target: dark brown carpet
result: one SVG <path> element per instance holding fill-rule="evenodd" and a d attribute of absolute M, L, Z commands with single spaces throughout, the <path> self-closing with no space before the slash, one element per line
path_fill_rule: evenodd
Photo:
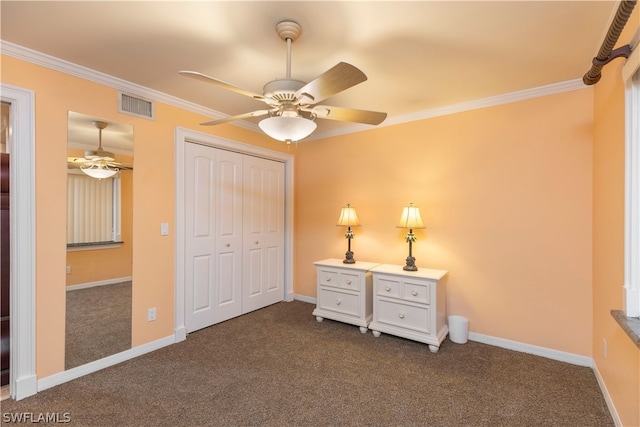
<path fill-rule="evenodd" d="M 189 335 L 185 341 L 44 391 L 18 402 L 3 401 L 2 412 L 69 413 L 71 425 L 84 426 L 493 426 L 614 426 L 592 369 L 472 342 L 462 345 L 445 340 L 438 353 L 432 354 L 426 345 L 384 334 L 379 338 L 360 333 L 357 327 L 327 320 L 319 324 L 312 315 L 313 305 L 297 301 L 276 304 Z"/>
<path fill-rule="evenodd" d="M 131 281 L 121 283 L 74 290 L 66 293 L 66 331 L 65 354 L 65 369 L 76 367 L 117 353 L 131 348 Z"/>

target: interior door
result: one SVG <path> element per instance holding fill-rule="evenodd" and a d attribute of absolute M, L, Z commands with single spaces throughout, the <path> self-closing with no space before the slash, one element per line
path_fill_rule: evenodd
<path fill-rule="evenodd" d="M 3 386 L 9 384 L 10 362 L 10 238 L 10 210 L 9 201 L 10 197 L 9 182 L 10 175 L 9 170 L 9 154 L 5 153 L 0 153 L 0 241 L 0 283 L 1 287 L 0 304 L 0 347 L 1 351 L 0 362 L 0 385 Z"/>
<path fill-rule="evenodd" d="M 186 175 L 185 184 L 185 200 L 186 204 L 185 227 L 186 240 L 185 251 L 185 307 L 187 332 L 191 332 L 242 314 L 241 282 L 242 278 L 242 189 L 241 181 L 242 155 L 196 144 L 190 143 L 185 146 Z"/>
<path fill-rule="evenodd" d="M 243 314 L 283 300 L 284 296 L 284 163 L 251 156 L 243 156 L 243 233 L 244 237 L 243 254 Z"/>

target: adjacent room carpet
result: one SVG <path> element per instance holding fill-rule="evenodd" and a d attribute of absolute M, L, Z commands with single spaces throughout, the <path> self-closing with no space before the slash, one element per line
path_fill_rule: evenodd
<path fill-rule="evenodd" d="M 327 320 L 319 324 L 312 315 L 313 305 L 296 301 L 280 303 L 190 334 L 185 341 L 41 392 L 18 402 L 3 401 L 2 413 L 67 413 L 75 426 L 520 426 L 614 426 L 592 369 L 478 343 L 455 344 L 447 339 L 436 354 L 431 353 L 426 345 L 385 334 L 376 339 L 371 333 L 361 334 L 358 327 Z"/>
<path fill-rule="evenodd" d="M 65 369 L 69 369 L 127 350 L 131 348 L 131 281 L 68 291 L 66 295 L 66 331 L 65 354 Z"/>

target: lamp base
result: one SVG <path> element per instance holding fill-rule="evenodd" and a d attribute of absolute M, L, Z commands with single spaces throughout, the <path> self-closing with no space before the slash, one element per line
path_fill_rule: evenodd
<path fill-rule="evenodd" d="M 351 251 L 347 251 L 345 254 L 345 258 L 343 261 L 343 263 L 348 264 L 353 264 L 356 262 L 354 258 L 353 257 L 353 252 Z"/>
<path fill-rule="evenodd" d="M 408 271 L 417 271 L 418 269 L 416 265 L 415 264 L 415 257 L 409 256 L 406 259 L 406 264 L 403 268 L 403 270 Z"/>

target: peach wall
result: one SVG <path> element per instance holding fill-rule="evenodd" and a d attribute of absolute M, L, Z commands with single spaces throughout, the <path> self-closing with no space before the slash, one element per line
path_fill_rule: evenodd
<path fill-rule="evenodd" d="M 418 266 L 449 270 L 447 289 L 447 312 L 468 317 L 473 332 L 582 355 L 591 356 L 591 246 L 592 88 L 518 102 L 298 145 L 296 156 L 295 203 L 296 226 L 296 293 L 316 297 L 314 260 L 343 257 L 346 246 L 342 228 L 335 226 L 341 207 L 349 203 L 355 207 L 362 225 L 356 229 L 352 246 L 357 260 L 403 264 L 409 248 L 404 241 L 405 231 L 395 228 L 403 206 L 411 202 L 420 207 L 426 229 L 416 231 L 418 242 L 413 246 Z"/>
<path fill-rule="evenodd" d="M 596 87 L 596 156 L 592 194 L 592 128 L 593 88 L 307 143 L 290 148 L 249 131 L 228 125 L 204 129 L 197 125 L 204 117 L 158 102 L 156 121 L 151 121 L 117 113 L 117 94 L 113 89 L 2 55 L 2 82 L 36 91 L 36 196 L 37 376 L 43 378 L 64 370 L 64 310 L 65 262 L 64 203 L 59 203 L 66 183 L 66 116 L 71 110 L 133 125 L 135 134 L 134 237 L 133 346 L 140 345 L 173 334 L 174 246 L 174 137 L 176 125 L 295 154 L 295 256 L 294 291 L 300 295 L 315 297 L 313 260 L 330 257 L 342 258 L 346 247 L 343 228 L 335 226 L 340 208 L 349 202 L 357 208 L 361 222 L 352 245 L 357 259 L 402 264 L 407 252 L 403 231 L 395 228 L 402 206 L 411 201 L 420 206 L 427 228 L 416 232 L 418 240 L 413 250 L 419 266 L 448 269 L 448 312 L 468 316 L 472 332 L 589 356 L 593 354 L 625 420 L 638 421 L 638 355 L 612 323 L 608 310 L 619 306 L 620 296 L 617 222 L 618 210 L 600 210 L 596 207 L 619 202 L 617 143 L 609 153 L 605 129 L 621 125 L 615 109 L 608 113 L 610 93 Z M 609 340 L 609 358 L 602 361 L 597 347 L 603 335 Z M 158 321 L 146 322 L 146 310 L 157 306 Z M 170 236 L 159 236 L 160 222 L 169 222 Z M 592 294 L 591 228 L 594 233 Z M 619 102 L 619 84 L 614 84 L 615 98 Z"/>
<path fill-rule="evenodd" d="M 594 98 L 594 124 L 593 247 L 593 316 L 594 320 L 593 341 L 593 355 L 597 369 L 603 380 L 624 426 L 640 426 L 640 351 L 610 315 L 612 309 L 623 309 L 624 262 L 624 221 L 625 115 L 624 84 L 620 75 L 624 59 L 617 59 L 603 69 L 601 80 L 595 85 Z M 640 11 L 637 6 L 619 39 L 619 45 L 627 44 L 640 26 Z M 607 343 L 607 358 L 604 354 L 605 339 Z"/>
<path fill-rule="evenodd" d="M 260 134 L 229 125 L 203 129 L 199 125 L 206 117 L 160 103 L 156 103 L 156 117 L 154 121 L 118 113 L 117 90 L 4 55 L 2 55 L 2 82 L 35 91 L 36 223 L 36 371 L 39 379 L 64 371 L 66 231 L 66 195 L 67 113 L 73 111 L 133 125 L 135 138 L 134 147 L 135 168 L 133 196 L 133 283 L 132 320 L 132 346 L 138 346 L 173 334 L 174 316 L 174 157 L 174 135 L 176 126 L 214 133 L 218 136 L 254 144 L 262 147 L 287 152 L 286 147 Z M 149 307 L 157 307 L 157 321 L 147 323 L 146 314 Z M 163 221 L 169 223 L 170 236 L 160 236 L 160 225 Z"/>

